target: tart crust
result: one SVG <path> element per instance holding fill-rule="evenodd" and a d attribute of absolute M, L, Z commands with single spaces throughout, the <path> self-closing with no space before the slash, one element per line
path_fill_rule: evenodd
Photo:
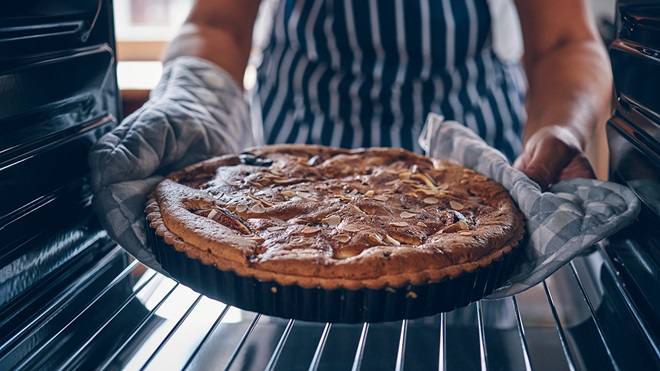
<path fill-rule="evenodd" d="M 251 148 L 239 155 L 231 154 L 209 159 L 171 174 L 156 187 L 147 203 L 146 211 L 149 224 L 165 242 L 188 257 L 244 277 L 309 288 L 338 289 L 377 289 L 437 282 L 485 267 L 512 251 L 523 237 L 524 225 L 523 217 L 503 187 L 485 176 L 455 164 L 417 155 L 401 149 L 377 148 L 350 150 L 310 145 L 274 145 Z"/>

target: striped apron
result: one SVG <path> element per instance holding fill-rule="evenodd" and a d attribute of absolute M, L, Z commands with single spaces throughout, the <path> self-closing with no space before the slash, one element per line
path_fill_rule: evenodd
<path fill-rule="evenodd" d="M 265 48 L 257 79 L 263 123 L 263 132 L 266 143 L 296 143 L 319 144 L 348 148 L 379 146 L 404 148 L 421 153 L 417 140 L 427 114 L 435 112 L 464 124 L 476 132 L 490 145 L 500 150 L 512 160 L 520 153 L 522 126 L 525 118 L 524 103 L 525 81 L 519 64 L 502 63 L 492 49 L 490 16 L 487 0 L 440 1 L 426 0 L 283 0 L 276 13 L 270 41 Z"/>

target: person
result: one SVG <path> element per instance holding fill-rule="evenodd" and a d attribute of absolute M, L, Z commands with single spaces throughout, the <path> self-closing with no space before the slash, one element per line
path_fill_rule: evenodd
<path fill-rule="evenodd" d="M 164 56 L 164 74 L 145 105 L 95 144 L 90 153 L 94 206 L 110 235 L 143 262 L 158 268 L 149 251 L 145 250 L 144 202 L 147 192 L 168 172 L 221 153 L 237 151 L 254 144 L 284 142 L 313 143 L 346 147 L 377 146 L 401 147 L 419 152 L 417 140 L 427 113 L 434 112 L 467 125 L 500 151 L 543 189 L 560 179 L 595 176 L 583 150 L 603 125 L 611 94 L 611 74 L 608 59 L 585 0 L 515 1 L 523 37 L 524 52 L 521 62 L 503 60 L 493 48 L 493 37 L 505 38 L 509 35 L 493 35 L 493 6 L 498 0 L 429 1 L 281 0 L 273 21 L 272 37 L 262 52 L 255 103 L 249 109 L 240 88 L 252 48 L 252 33 L 260 1 L 197 0 L 178 35 L 170 42 Z M 250 113 L 260 113 L 260 120 L 250 120 Z"/>

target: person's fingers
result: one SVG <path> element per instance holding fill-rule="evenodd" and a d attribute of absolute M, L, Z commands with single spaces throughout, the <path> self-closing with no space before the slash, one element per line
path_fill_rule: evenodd
<path fill-rule="evenodd" d="M 529 157 L 530 157 L 528 152 L 524 152 L 514 161 L 513 166 L 514 168 L 521 171 L 524 171 L 528 165 L 529 161 Z"/>
<path fill-rule="evenodd" d="M 571 160 L 576 155 L 576 151 L 568 146 L 566 144 L 551 137 L 545 137 L 537 141 L 533 146 L 526 148 L 527 152 L 525 156 L 529 159 L 525 162 L 525 166 L 521 170 L 531 179 L 538 183 L 542 190 L 546 190 L 550 185 L 558 180 L 561 173 Z"/>
<path fill-rule="evenodd" d="M 581 178 L 586 178 L 595 179 L 596 177 L 592 167 L 590 163 L 584 155 L 580 154 L 575 156 L 563 170 L 559 176 L 560 180 L 568 179 Z"/>

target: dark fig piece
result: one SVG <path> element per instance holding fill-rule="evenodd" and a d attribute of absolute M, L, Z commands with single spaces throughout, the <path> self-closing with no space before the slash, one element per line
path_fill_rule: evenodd
<path fill-rule="evenodd" d="M 267 167 L 271 166 L 273 162 L 271 159 L 267 159 L 258 157 L 253 154 L 249 153 L 244 153 L 239 155 L 239 159 L 242 164 L 254 166 L 258 166 Z"/>

